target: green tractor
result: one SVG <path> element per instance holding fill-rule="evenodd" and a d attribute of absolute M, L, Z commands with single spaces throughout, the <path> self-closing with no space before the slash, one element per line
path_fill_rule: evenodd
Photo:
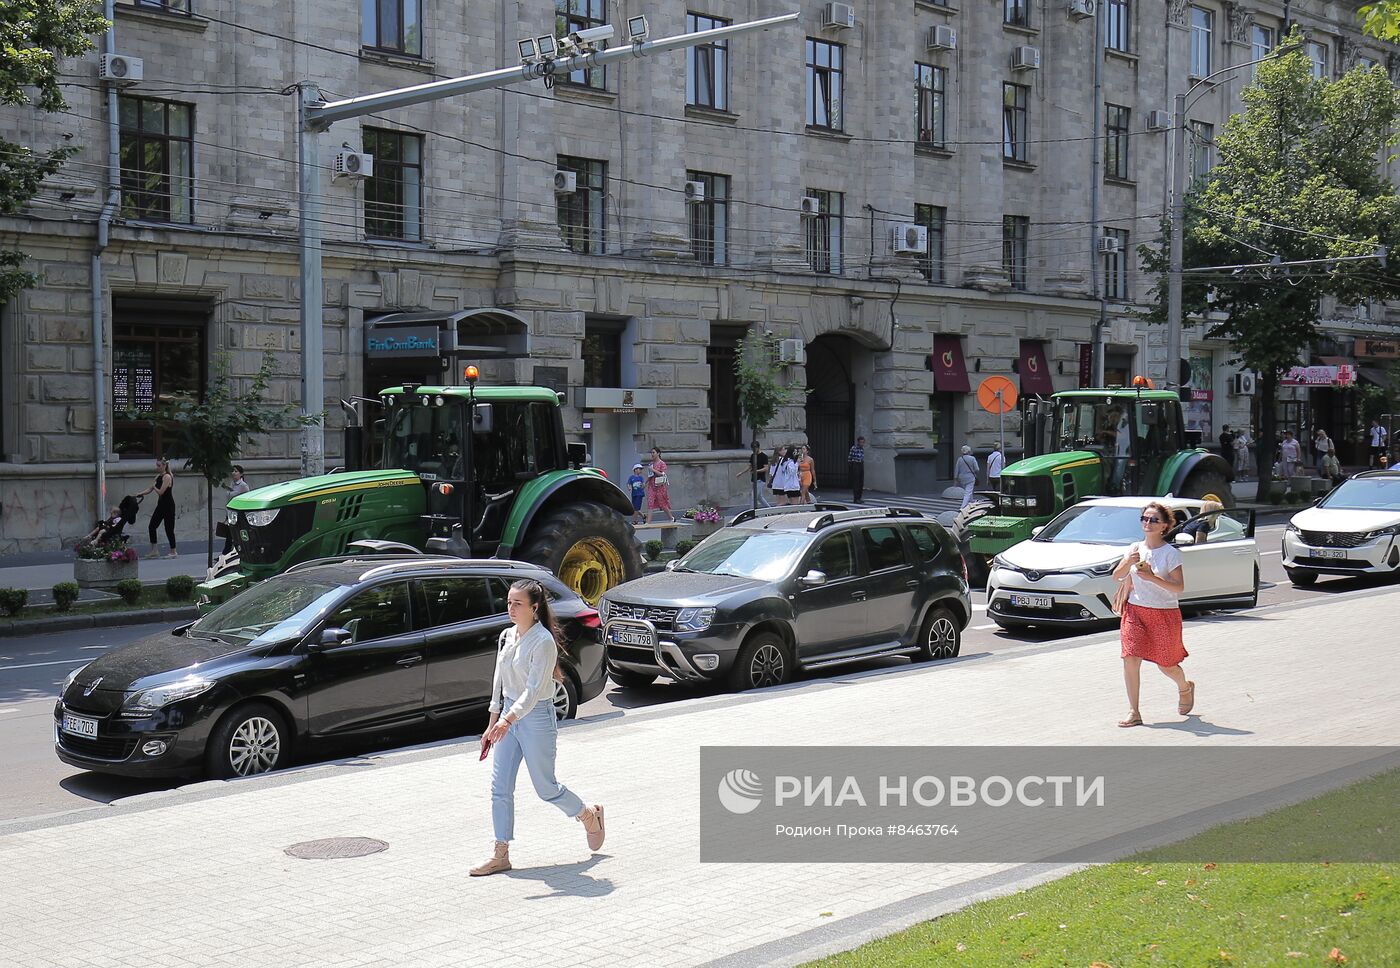
<path fill-rule="evenodd" d="M 1000 493 L 984 493 L 958 513 L 951 528 L 963 551 L 972 582 L 984 582 L 990 557 L 1031 536 L 1034 529 L 1085 497 L 1100 495 L 1178 496 L 1217 500 L 1226 508 L 1234 506 L 1232 464 L 1203 448 L 1188 446 L 1180 399 L 1175 391 L 1109 388 L 1056 392 L 1049 400 L 1028 400 L 1025 417 L 1025 458 L 1003 469 Z"/>
<path fill-rule="evenodd" d="M 426 386 L 407 384 L 383 390 L 383 469 L 333 473 L 259 488 L 231 500 L 226 524 L 233 534 L 238 559 L 227 559 L 197 591 L 201 609 L 212 608 L 251 583 L 281 573 L 300 561 L 345 554 L 447 553 L 463 557 L 515 558 L 544 565 L 592 605 L 607 589 L 642 574 L 629 497 L 599 471 L 586 467 L 585 445 L 565 442 L 558 393 L 539 387 Z M 347 452 L 359 449 L 348 439 Z"/>

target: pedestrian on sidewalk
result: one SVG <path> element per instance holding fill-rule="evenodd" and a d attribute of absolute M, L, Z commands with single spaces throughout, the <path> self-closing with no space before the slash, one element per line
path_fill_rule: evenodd
<path fill-rule="evenodd" d="M 866 437 L 858 436 L 855 443 L 850 449 L 848 456 L 848 475 L 851 483 L 853 494 L 852 501 L 857 504 L 861 503 L 863 497 L 864 483 L 864 466 Z"/>
<path fill-rule="evenodd" d="M 173 473 L 167 460 L 158 457 L 155 461 L 157 472 L 153 485 L 138 493 L 138 498 L 154 492 L 157 496 L 157 505 L 151 516 L 148 527 L 150 550 L 145 557 L 152 558 L 159 557 L 157 542 L 157 528 L 163 523 L 170 550 L 166 557 L 173 558 L 178 556 L 174 531 L 176 509 L 173 494 Z"/>
<path fill-rule="evenodd" d="M 1369 451 L 1369 467 L 1374 468 L 1383 466 L 1382 459 L 1387 452 L 1388 430 L 1380 424 L 1379 420 L 1373 419 L 1370 423 L 1370 427 L 1368 431 Z"/>
<path fill-rule="evenodd" d="M 962 487 L 963 492 L 960 507 L 965 507 L 970 503 L 980 470 L 980 466 L 973 454 L 970 446 L 964 445 L 961 449 L 961 455 L 958 460 L 955 469 L 955 479 L 957 484 Z"/>
<path fill-rule="evenodd" d="M 653 514 L 659 511 L 665 511 L 673 524 L 676 520 L 671 508 L 669 493 L 668 467 L 658 448 L 653 448 L 650 453 L 650 462 L 647 472 L 647 491 L 648 495 L 646 524 L 651 524 Z"/>
<path fill-rule="evenodd" d="M 1327 458 L 1333 454 L 1335 448 L 1332 441 L 1323 428 L 1318 428 L 1315 434 L 1313 445 L 1315 464 L 1320 474 L 1327 476 L 1324 468 Z"/>
<path fill-rule="evenodd" d="M 762 506 L 766 507 L 771 506 L 763 492 L 767 484 L 768 476 L 769 457 L 760 447 L 759 443 L 756 439 L 752 444 L 749 462 L 734 476 L 739 477 L 749 476 L 754 495 L 759 503 L 754 507 Z"/>
<path fill-rule="evenodd" d="M 1285 431 L 1280 446 L 1280 477 L 1286 481 L 1291 479 L 1296 473 L 1300 464 L 1301 451 L 1299 442 L 1295 439 L 1292 431 Z"/>
<path fill-rule="evenodd" d="M 244 470 L 242 466 L 235 464 L 232 469 L 232 481 L 228 488 L 228 496 L 226 502 L 226 508 L 232 499 L 252 489 L 244 477 Z M 226 555 L 233 549 L 233 529 L 226 526 L 225 541 L 221 554 Z"/>
<path fill-rule="evenodd" d="M 1145 660 L 1152 662 L 1177 685 L 1179 694 L 1178 713 L 1185 716 L 1193 709 L 1195 683 L 1186 679 L 1181 663 L 1188 655 L 1183 642 L 1179 600 L 1184 587 L 1182 554 L 1165 538 L 1175 522 L 1171 511 L 1155 500 L 1144 507 L 1140 518 L 1144 541 L 1134 543 L 1113 572 L 1115 580 L 1129 582 L 1127 601 L 1122 605 L 1120 633 L 1125 686 L 1130 704 L 1129 716 L 1117 724 L 1122 728 L 1143 725 L 1139 704 L 1141 663 Z"/>
<path fill-rule="evenodd" d="M 1247 429 L 1241 429 L 1235 436 L 1233 443 L 1234 453 L 1234 468 L 1238 479 L 1244 481 L 1248 479 L 1250 473 L 1249 448 L 1251 440 Z"/>
<path fill-rule="evenodd" d="M 988 456 L 986 465 L 989 490 L 1000 492 L 1001 488 L 1000 480 L 1005 463 L 1005 457 L 999 445 L 994 447 Z"/>
<path fill-rule="evenodd" d="M 1227 460 L 1231 460 L 1233 456 L 1235 434 L 1231 430 L 1229 425 L 1223 425 L 1219 438 L 1222 457 Z"/>
<path fill-rule="evenodd" d="M 632 471 L 626 482 L 629 490 L 634 510 L 633 517 L 634 523 L 641 523 L 644 519 L 643 508 L 646 497 L 646 478 L 642 475 L 643 467 L 642 463 L 638 462 L 633 465 Z"/>
<path fill-rule="evenodd" d="M 501 635 L 493 680 L 488 727 L 481 740 L 481 758 L 494 750 L 492 769 L 492 817 L 495 840 L 493 855 L 469 871 L 471 876 L 483 876 L 511 870 L 508 848 L 514 834 L 514 791 L 520 765 L 523 759 L 538 797 L 584 824 L 589 850 L 597 852 L 604 843 L 604 811 L 602 805 L 585 806 L 580 798 L 557 780 L 555 770 L 557 739 L 557 717 L 553 702 L 555 686 L 554 672 L 562 637 L 550 609 L 548 597 L 541 583 L 528 578 L 513 583 L 507 595 L 508 614 L 512 623 Z"/>
<path fill-rule="evenodd" d="M 797 504 L 801 496 L 796 447 L 788 447 L 782 453 L 773 472 L 772 486 L 776 503 L 782 507 Z"/>
<path fill-rule="evenodd" d="M 800 447 L 798 458 L 799 503 L 804 505 L 810 503 L 810 492 L 816 490 L 815 464 L 810 452 L 810 447 L 805 444 Z"/>

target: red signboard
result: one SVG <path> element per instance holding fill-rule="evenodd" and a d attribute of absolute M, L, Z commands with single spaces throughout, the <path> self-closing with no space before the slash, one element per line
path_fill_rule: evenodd
<path fill-rule="evenodd" d="M 930 367 L 935 376 L 935 387 L 938 392 L 967 393 L 971 388 L 961 345 L 961 337 L 953 335 L 934 335 L 934 351 L 930 357 Z"/>
<path fill-rule="evenodd" d="M 1082 343 L 1077 345 L 1079 350 L 1079 388 L 1093 387 L 1093 345 L 1089 343 Z"/>
<path fill-rule="evenodd" d="M 1049 395 L 1054 392 L 1053 385 L 1045 352 L 1045 345 L 1042 341 L 1032 340 L 1021 340 L 1020 345 L 1019 370 L 1021 395 Z"/>

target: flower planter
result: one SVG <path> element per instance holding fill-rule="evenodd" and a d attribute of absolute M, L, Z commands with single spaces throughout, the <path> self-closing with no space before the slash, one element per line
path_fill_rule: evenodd
<path fill-rule="evenodd" d="M 1270 482 L 1270 494 L 1282 497 L 1287 492 L 1288 486 L 1288 482 L 1281 480 L 1274 480 Z"/>
<path fill-rule="evenodd" d="M 110 590 L 114 589 L 117 583 L 126 579 L 139 578 L 139 560 L 128 562 L 115 562 L 108 560 L 92 560 L 79 558 L 74 560 L 74 579 L 80 587 Z"/>
<path fill-rule="evenodd" d="M 699 541 L 721 529 L 722 524 L 718 522 L 703 522 L 693 521 L 692 524 L 693 529 L 692 534 L 694 540 Z"/>

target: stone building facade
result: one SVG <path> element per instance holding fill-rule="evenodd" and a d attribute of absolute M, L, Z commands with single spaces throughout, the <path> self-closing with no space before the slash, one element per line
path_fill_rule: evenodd
<path fill-rule="evenodd" d="M 119 92 L 125 182 L 95 305 L 92 271 L 97 220 L 106 194 L 106 95 L 96 55 L 67 65 L 68 113 L 0 108 L 0 124 L 17 139 L 44 146 L 69 136 L 84 148 L 21 216 L 0 219 L 0 241 L 26 250 L 41 281 L 0 312 L 0 553 L 50 548 L 85 531 L 96 509 L 94 454 L 105 457 L 108 501 L 148 485 L 158 440 L 113 413 L 97 446 L 94 381 L 128 407 L 199 386 L 218 358 L 246 379 L 270 346 L 282 365 L 273 398 L 299 403 L 296 82 L 313 81 L 330 100 L 517 63 L 517 39 L 555 32 L 557 9 L 619 25 L 645 13 L 654 37 L 799 10 L 801 23 L 730 40 L 722 52 L 668 53 L 611 66 L 602 74 L 473 94 L 336 124 L 320 138 L 319 221 L 324 237 L 326 466 L 341 461 L 342 401 L 380 389 L 365 337 L 375 318 L 393 312 L 505 308 L 530 324 L 530 359 L 483 366 L 487 380 L 548 383 L 567 393 L 566 424 L 615 478 L 654 445 L 668 456 L 676 504 L 742 502 L 748 434 L 736 421 L 731 374 L 735 339 L 762 330 L 790 343 L 785 379 L 808 392 L 763 434 L 762 446 L 811 440 L 826 483 L 839 486 L 854 436 L 867 436 L 867 488 L 926 493 L 949 475 L 957 445 L 992 446 L 998 426 L 971 393 L 986 375 L 1009 375 L 1030 393 L 1080 386 L 1083 352 L 1102 316 L 1108 377 L 1166 373 L 1165 336 L 1130 315 L 1152 285 L 1137 269 L 1136 246 L 1156 240 L 1167 199 L 1168 131 L 1148 122 L 1187 86 L 1201 49 L 1216 67 L 1251 60 L 1254 24 L 1279 32 L 1281 4 L 1100 0 L 1098 17 L 1076 18 L 1063 2 L 891 0 L 854 2 L 855 26 L 827 26 L 827 4 L 813 0 L 525 0 L 471 5 L 441 1 L 125 0 L 116 5 L 115 50 L 143 59 L 144 80 Z M 1386 54 L 1359 40 L 1352 2 L 1294 11 L 1330 52 L 1326 72 Z M 1202 359 L 1216 403 L 1204 431 L 1248 417 L 1249 399 L 1229 395 L 1229 350 L 1194 337 L 1189 352 Z M 245 457 L 254 485 L 300 472 L 295 433 L 260 440 Z M 1220 129 L 1249 76 L 1245 68 L 1198 98 L 1190 119 Z M 343 150 L 375 154 L 374 179 L 333 178 L 332 160 Z M 180 531 L 198 534 L 204 497 L 179 483 Z M 896 253 L 893 238 L 916 220 L 929 229 L 928 253 Z M 598 389 L 648 390 L 646 409 L 599 405 Z M 1095 115 L 1118 146 L 1111 172 L 1096 165 Z M 1095 101 L 1094 31 L 1112 32 L 1103 63 L 1103 105 Z M 1109 229 L 1124 243 L 1121 255 L 1100 255 L 1097 240 Z M 687 182 L 708 186 L 705 203 L 687 202 Z M 558 172 L 572 171 L 578 188 L 557 194 Z M 94 322 L 106 364 L 94 372 Z M 1010 420 L 1008 447 L 1018 448 L 1019 420 Z"/>

